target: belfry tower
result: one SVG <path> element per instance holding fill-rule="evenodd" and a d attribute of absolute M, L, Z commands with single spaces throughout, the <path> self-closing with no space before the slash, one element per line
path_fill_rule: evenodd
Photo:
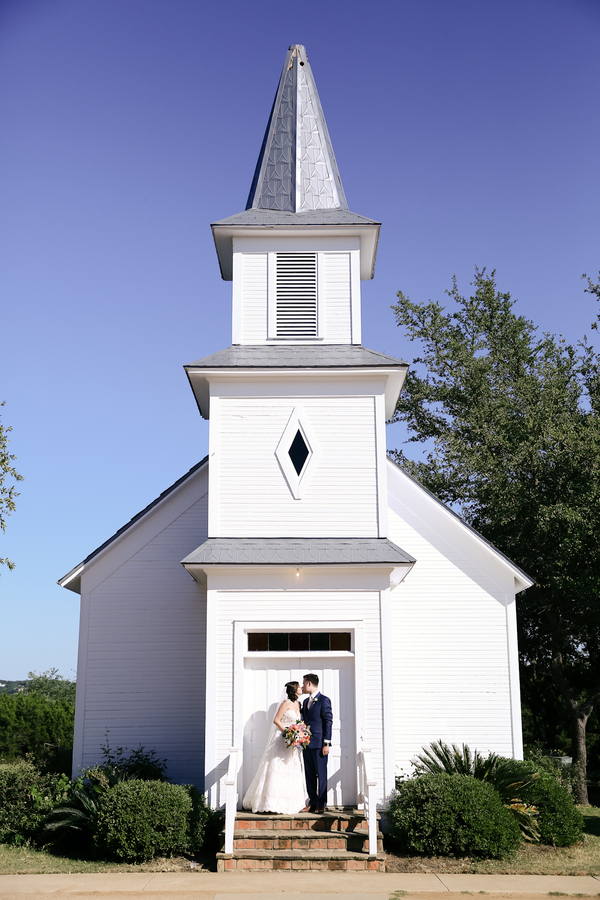
<path fill-rule="evenodd" d="M 213 773 L 231 745 L 245 746 L 242 783 L 247 785 L 261 752 L 266 714 L 285 680 L 314 669 L 323 672 L 325 693 L 333 697 L 336 719 L 330 765 L 334 803 L 356 803 L 356 752 L 366 738 L 365 703 L 361 694 L 366 662 L 359 647 L 365 627 L 381 643 L 380 597 L 403 578 L 415 561 L 388 539 L 385 419 L 393 414 L 407 364 L 361 346 L 360 281 L 373 277 L 380 223 L 349 211 L 305 48 L 294 44 L 288 51 L 244 212 L 214 223 L 212 228 L 223 279 L 233 281 L 232 347 L 185 366 L 202 415 L 210 419 L 208 540 L 182 562 L 188 571 L 207 588 L 207 682 L 206 771 Z M 233 706 L 219 709 L 219 693 L 230 680 L 232 667 L 244 684 L 233 684 Z M 379 715 L 377 767 L 383 781 L 384 739 Z M 380 651 L 371 663 L 380 671 Z"/>

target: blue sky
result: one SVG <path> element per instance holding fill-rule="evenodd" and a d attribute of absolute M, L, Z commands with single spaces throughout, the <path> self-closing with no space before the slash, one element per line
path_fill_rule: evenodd
<path fill-rule="evenodd" d="M 374 282 L 363 283 L 363 344 L 410 360 L 412 351 L 389 311 L 399 288 L 416 300 L 440 299 L 455 273 L 466 293 L 476 265 L 497 269 L 498 286 L 518 299 L 518 309 L 541 327 L 576 341 L 598 313 L 579 276 L 599 271 L 600 2 L 594 0 L 395 0 L 389 2 L 215 3 L 184 0 L 4 0 L 0 4 L 0 393 L 2 422 L 14 426 L 10 444 L 24 478 L 17 509 L 0 541 L 0 555 L 15 559 L 15 571 L 0 570 L 0 678 L 18 678 L 54 666 L 71 676 L 76 664 L 79 597 L 56 586 L 58 579 L 206 454 L 208 429 L 197 411 L 182 365 L 230 344 L 230 283 L 221 282 L 209 223 L 242 210 L 288 44 L 306 44 L 351 210 L 383 222 Z M 396 425 L 387 435 L 390 448 L 403 439 Z"/>

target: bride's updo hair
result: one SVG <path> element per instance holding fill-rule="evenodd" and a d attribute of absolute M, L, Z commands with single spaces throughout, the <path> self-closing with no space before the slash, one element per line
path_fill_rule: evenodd
<path fill-rule="evenodd" d="M 285 688 L 288 698 L 291 702 L 295 702 L 297 699 L 297 690 L 299 687 L 299 682 L 293 681 L 285 684 Z"/>

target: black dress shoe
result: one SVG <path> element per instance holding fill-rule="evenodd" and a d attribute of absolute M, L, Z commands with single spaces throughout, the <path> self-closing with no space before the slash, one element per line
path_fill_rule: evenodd
<path fill-rule="evenodd" d="M 315 812 L 318 814 L 322 814 L 326 811 L 326 807 L 321 807 L 323 808 L 316 808 Z"/>

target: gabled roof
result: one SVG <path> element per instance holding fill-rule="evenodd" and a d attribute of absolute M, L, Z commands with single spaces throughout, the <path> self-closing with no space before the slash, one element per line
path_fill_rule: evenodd
<path fill-rule="evenodd" d="M 208 455 L 191 468 L 181 477 L 142 510 L 134 516 L 123 526 L 102 544 L 88 555 L 84 560 L 74 567 L 64 576 L 57 581 L 59 585 L 78 592 L 80 588 L 80 578 L 84 567 L 153 509 L 181 486 L 202 467 L 208 463 Z"/>
<path fill-rule="evenodd" d="M 508 557 L 486 538 L 482 535 L 449 506 L 441 500 L 421 482 L 408 472 L 391 457 L 387 455 L 387 461 L 413 483 L 436 504 L 457 521 L 461 526 L 467 530 L 491 553 L 503 562 L 511 571 L 519 586 L 517 592 L 521 592 L 534 584 L 534 580 L 529 576 Z"/>
<path fill-rule="evenodd" d="M 397 566 L 414 564 L 415 559 L 386 538 L 210 538 L 182 561 L 183 565 L 323 565 L 341 564 L 366 565 L 372 564 Z"/>
<path fill-rule="evenodd" d="M 300 213 L 311 210 L 348 209 L 331 142 L 311 69 L 304 45 L 290 45 L 286 58 L 259 155 L 247 203 L 245 209 L 266 209 Z"/>

